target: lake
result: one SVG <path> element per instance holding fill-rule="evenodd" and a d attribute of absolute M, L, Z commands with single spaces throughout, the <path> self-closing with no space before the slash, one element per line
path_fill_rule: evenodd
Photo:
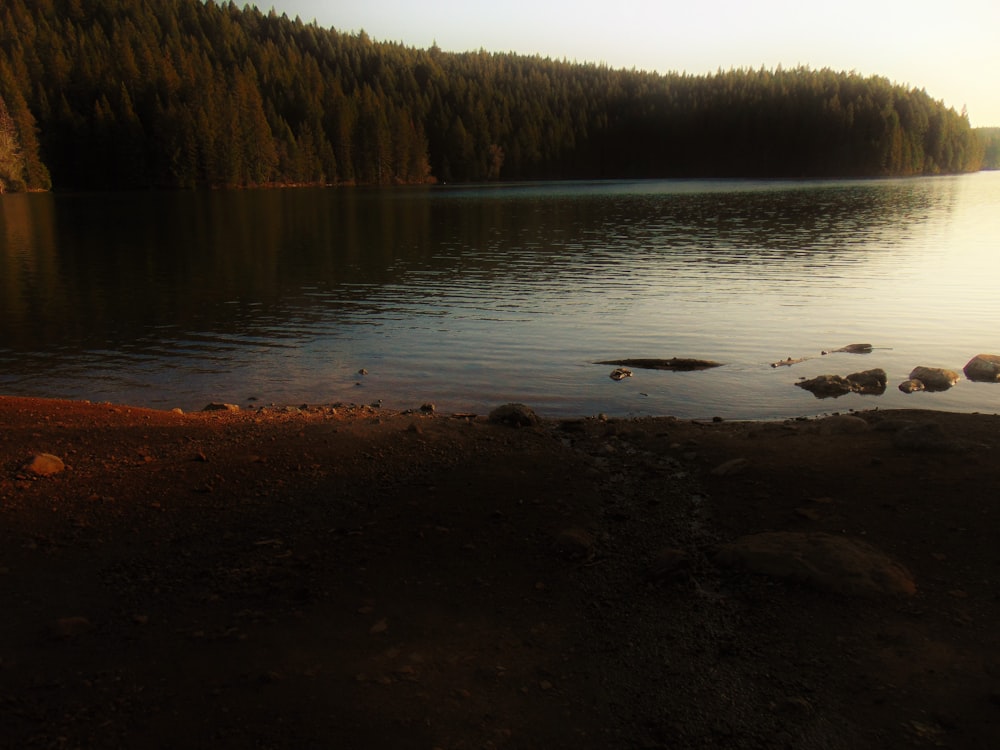
<path fill-rule="evenodd" d="M 374 403 L 401 410 L 432 401 L 439 410 L 483 413 L 501 403 L 520 400 L 544 416 L 673 415 L 686 418 L 770 419 L 858 409 L 908 407 L 1000 412 L 1000 386 L 962 380 L 948 392 L 903 394 L 896 387 L 917 364 L 959 370 L 977 353 L 1000 353 L 1000 172 L 964 176 L 870 181 L 632 181 L 377 189 L 359 188 L 0 196 L 0 394 L 68 398 L 195 410 L 214 400 L 239 404 Z M 888 371 L 886 394 L 821 400 L 794 385 L 801 378 L 876 368 Z M 615 383 L 609 366 L 593 362 L 627 357 L 695 357 L 723 362 L 719 368 L 694 373 L 632 369 L 635 376 Z M 819 353 L 855 342 L 877 347 L 868 355 Z M 795 367 L 770 367 L 786 357 L 811 357 Z"/>

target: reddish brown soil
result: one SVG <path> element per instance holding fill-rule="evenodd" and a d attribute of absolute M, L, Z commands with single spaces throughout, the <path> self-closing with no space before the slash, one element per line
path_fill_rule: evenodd
<path fill-rule="evenodd" d="M 106 405 L 0 398 L 0 746 L 15 748 L 793 748 L 1000 747 L 999 417 L 921 412 L 860 414 L 873 429 L 845 434 L 818 421 L 779 423 L 700 423 L 666 419 L 553 421 L 522 429 L 489 423 L 484 417 L 386 413 L 352 408 L 182 415 Z M 867 541 L 909 568 L 918 588 L 912 597 L 854 597 L 714 564 L 717 545 L 765 530 L 822 531 Z M 947 450 L 898 448 L 877 421 L 897 417 L 937 424 L 961 445 Z M 55 453 L 68 465 L 62 473 L 38 478 L 23 468 L 36 453 Z M 734 457 L 748 460 L 730 475 L 711 471 Z"/>

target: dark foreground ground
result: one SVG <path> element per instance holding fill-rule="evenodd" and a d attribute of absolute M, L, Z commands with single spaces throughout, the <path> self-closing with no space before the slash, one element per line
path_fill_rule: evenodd
<path fill-rule="evenodd" d="M 921 412 L 866 412 L 844 418 L 780 423 L 707 423 L 660 419 L 552 422 L 517 428 L 466 415 L 393 414 L 350 408 L 182 415 L 115 406 L 0 398 L 0 744 L 13 748 L 795 748 L 1000 747 L 1000 508 L 1000 417 Z M 53 453 L 66 463 L 60 473 L 42 477 L 24 468 L 36 453 Z"/>

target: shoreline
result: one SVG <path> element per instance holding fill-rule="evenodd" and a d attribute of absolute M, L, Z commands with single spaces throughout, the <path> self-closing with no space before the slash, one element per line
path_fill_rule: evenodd
<path fill-rule="evenodd" d="M 11 745 L 187 747 L 459 747 L 578 748 L 700 747 L 893 748 L 925 743 L 988 748 L 999 741 L 1000 648 L 993 498 L 1000 483 L 1000 416 L 917 410 L 872 411 L 769 422 L 687 420 L 668 417 L 548 419 L 520 427 L 490 422 L 486 415 L 399 412 L 363 407 L 177 413 L 119 405 L 0 396 L 0 588 L 7 606 L 0 620 L 0 722 Z M 28 468 L 40 452 L 59 457 L 63 468 L 45 475 Z"/>

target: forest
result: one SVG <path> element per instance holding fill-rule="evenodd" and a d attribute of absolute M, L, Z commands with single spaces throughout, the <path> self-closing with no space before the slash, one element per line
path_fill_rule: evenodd
<path fill-rule="evenodd" d="M 446 53 L 438 48 L 418 49 L 325 28 L 248 6 L 202 0 L 4 0 L 0 14 L 0 190 L 238 187 L 283 184 L 413 184 L 446 181 L 684 177 L 862 177 L 970 172 L 983 167 L 986 145 L 965 116 L 920 90 L 904 88 L 886 79 L 824 69 L 734 69 L 710 75 L 662 74 L 505 53 Z"/>

